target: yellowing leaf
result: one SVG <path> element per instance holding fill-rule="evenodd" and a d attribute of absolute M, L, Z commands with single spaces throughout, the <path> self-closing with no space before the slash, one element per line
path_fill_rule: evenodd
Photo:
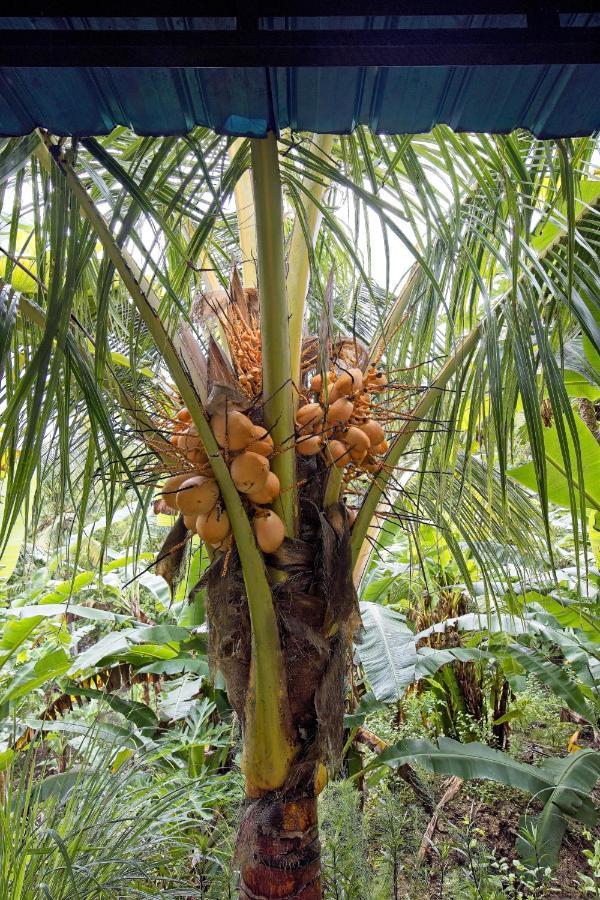
<path fill-rule="evenodd" d="M 600 510 L 600 446 L 580 418 L 575 419 L 580 448 L 583 476 L 585 480 L 583 487 L 587 509 Z M 547 490 L 550 501 L 562 506 L 570 507 L 569 487 L 565 464 L 560 446 L 556 427 L 544 430 L 544 441 L 547 464 Z M 510 475 L 530 489 L 537 492 L 538 488 L 533 462 L 509 470 Z M 574 490 L 577 497 L 579 489 L 576 457 L 572 439 L 569 432 L 567 438 Z"/>
<path fill-rule="evenodd" d="M 10 286 L 19 292 L 27 294 L 36 292 L 38 286 L 34 276 L 37 276 L 37 263 L 35 249 L 35 241 L 33 237 L 29 238 L 30 233 L 27 229 L 19 228 L 17 232 L 15 255 L 19 262 L 19 266 L 15 265 L 10 276 Z M 4 278 L 9 261 L 4 254 L 0 254 L 0 278 Z M 19 252 L 25 247 L 24 253 Z"/>
<path fill-rule="evenodd" d="M 111 766 L 111 771 L 113 775 L 120 769 L 122 765 L 130 759 L 133 755 L 133 750 L 126 748 L 121 748 L 115 756 Z"/>
<path fill-rule="evenodd" d="M 4 771 L 10 764 L 15 755 L 15 751 L 10 748 L 0 752 L 0 772 Z"/>
<path fill-rule="evenodd" d="M 12 529 L 3 553 L 0 555 L 0 584 L 5 583 L 13 575 L 25 537 L 25 523 L 24 510 L 22 509 L 19 514 Z M 36 480 L 33 478 L 30 490 L 30 499 L 35 494 Z M 3 496 L 0 502 L 0 515 L 2 514 L 4 505 Z"/>
<path fill-rule="evenodd" d="M 592 549 L 597 565 L 600 566 L 600 514 L 598 511 L 592 510 L 589 517 L 589 536 Z"/>
<path fill-rule="evenodd" d="M 174 515 L 169 515 L 161 513 L 156 516 L 157 525 L 171 528 L 175 522 L 176 516 Z"/>

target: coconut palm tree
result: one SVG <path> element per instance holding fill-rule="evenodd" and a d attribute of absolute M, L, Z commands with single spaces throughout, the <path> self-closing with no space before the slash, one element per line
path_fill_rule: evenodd
<path fill-rule="evenodd" d="M 3 420 L 0 455 L 8 475 L 1 533 L 7 538 L 35 480 L 57 479 L 61 495 L 78 510 L 76 558 L 89 503 L 102 501 L 109 520 L 125 496 L 138 500 L 140 532 L 157 489 L 160 507 L 182 511 L 156 565 L 172 582 L 191 530 L 203 534 L 213 560 L 206 576 L 211 652 L 242 725 L 244 773 L 248 799 L 240 827 L 238 853 L 242 897 L 321 897 L 317 795 L 339 765 L 348 654 L 359 622 L 355 592 L 391 521 L 411 533 L 423 517 L 439 528 L 467 579 L 465 543 L 478 560 L 489 595 L 507 563 L 492 542 L 504 538 L 535 556 L 543 530 L 550 556 L 548 469 L 540 402 L 548 400 L 562 451 L 576 541 L 586 549 L 586 491 L 566 353 L 574 345 L 590 370 L 598 366 L 600 307 L 597 294 L 600 184 L 594 176 L 594 140 L 539 142 L 523 132 L 501 137 L 456 135 L 442 126 L 424 137 L 379 137 L 361 128 L 349 136 L 271 135 L 264 140 L 232 140 L 198 128 L 183 138 L 141 138 L 119 128 L 106 138 L 67 141 L 42 132 L 3 144 L 1 152 L 3 282 L 1 347 Z M 524 493 L 507 489 L 515 420 L 527 428 L 541 511 Z M 406 271 L 398 285 L 392 282 L 404 259 Z"/>

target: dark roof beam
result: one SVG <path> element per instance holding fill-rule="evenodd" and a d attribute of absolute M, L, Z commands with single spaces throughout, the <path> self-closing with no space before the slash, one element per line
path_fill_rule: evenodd
<path fill-rule="evenodd" d="M 175 0 L 169 6 L 169 16 L 188 16 L 244 18 L 249 15 L 258 17 L 339 16 L 378 16 L 495 15 L 534 14 L 536 9 L 551 8 L 563 13 L 590 13 L 600 11 L 600 3 L 596 0 L 501 0 L 372 0 L 368 4 L 363 0 L 326 0 L 263 0 L 205 0 L 201 4 Z M 101 17 L 164 16 L 165 12 L 164 0 L 148 0 L 143 4 L 119 3 L 114 0 L 107 0 L 102 5 Z M 25 17 L 81 16 L 81 9 L 57 0 L 48 0 L 42 4 L 25 2 L 19 6 L 19 15 Z"/>
<path fill-rule="evenodd" d="M 274 31 L 105 30 L 2 30 L 0 38 L 2 48 L 1 63 L 2 67 L 67 67 L 72 66 L 139 67 L 385 66 L 444 66 L 562 64 L 596 64 L 600 62 L 600 31 L 595 28 L 530 27 L 525 28 L 340 30 Z"/>

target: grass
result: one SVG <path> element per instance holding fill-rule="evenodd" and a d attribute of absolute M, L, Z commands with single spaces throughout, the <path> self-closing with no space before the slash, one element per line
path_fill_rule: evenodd
<path fill-rule="evenodd" d="M 108 900 L 142 898 L 193 898 L 224 897 L 231 874 L 230 867 L 232 851 L 230 823 L 240 797 L 233 777 L 227 782 L 205 773 L 195 780 L 162 754 L 151 749 L 119 765 L 114 748 L 100 747 L 91 733 L 86 757 L 61 773 L 47 774 L 51 767 L 40 760 L 40 747 L 33 748 L 24 760 L 3 775 L 4 802 L 0 806 L 0 896 L 5 900 Z"/>

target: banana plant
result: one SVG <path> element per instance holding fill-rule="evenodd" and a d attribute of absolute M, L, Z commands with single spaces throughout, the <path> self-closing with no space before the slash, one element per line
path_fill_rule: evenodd
<path fill-rule="evenodd" d="M 545 536 L 550 555 L 548 467 L 539 407 L 546 394 L 552 405 L 576 538 L 587 491 L 576 423 L 561 373 L 561 350 L 572 335 L 598 350 L 597 251 L 598 222 L 591 139 L 541 143 L 522 133 L 501 137 L 461 135 L 439 127 L 433 134 L 411 138 L 377 137 L 360 128 L 351 136 L 230 141 L 198 128 L 185 138 L 136 138 L 121 128 L 103 140 L 64 141 L 46 133 L 2 144 L 4 282 L 14 288 L 25 259 L 23 228 L 29 229 L 36 264 L 2 335 L 5 392 L 0 453 L 9 473 L 1 531 L 6 542 L 36 473 L 39 486 L 55 478 L 59 507 L 75 507 L 78 551 L 91 505 L 102 504 L 109 523 L 125 497 L 137 506 L 140 545 L 154 489 L 163 507 L 182 513 L 163 551 L 170 559 L 198 531 L 213 557 L 205 578 L 213 660 L 222 671 L 243 731 L 243 764 L 248 800 L 239 829 L 240 896 L 321 897 L 316 798 L 342 753 L 345 662 L 359 619 L 355 587 L 390 524 L 407 528 L 439 510 L 472 537 L 477 529 L 476 512 L 493 508 L 494 528 L 510 522 L 515 504 L 506 475 L 517 418 L 527 429 L 541 509 L 519 495 L 519 514 Z M 481 556 L 488 588 L 505 561 L 490 552 Z M 406 276 L 395 286 L 391 275 L 397 257 L 406 259 Z M 492 501 L 483 487 L 499 470 L 499 493 Z M 39 523 L 43 508 L 39 489 L 31 518 Z M 191 516 L 209 497 L 214 507 Z"/>
<path fill-rule="evenodd" d="M 592 750 L 579 750 L 565 758 L 548 759 L 539 767 L 520 762 L 501 752 L 479 743 L 462 744 L 444 736 L 435 743 L 423 740 L 405 739 L 385 749 L 367 768 L 371 771 L 384 767 L 395 769 L 409 762 L 418 762 L 430 772 L 452 775 L 464 779 L 487 779 L 528 793 L 544 804 L 542 812 L 537 816 L 524 816 L 516 847 L 526 862 L 533 867 L 556 867 L 561 843 L 571 818 L 593 827 L 597 819 L 597 812 L 589 795 L 600 774 L 600 755 Z"/>

